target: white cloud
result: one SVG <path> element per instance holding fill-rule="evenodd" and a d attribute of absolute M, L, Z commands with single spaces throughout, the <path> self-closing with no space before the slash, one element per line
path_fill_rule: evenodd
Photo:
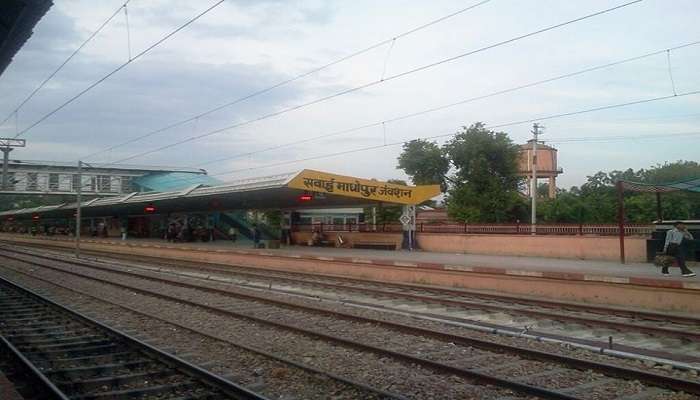
<path fill-rule="evenodd" d="M 473 3 L 453 0 L 422 1 L 229 1 L 29 132 L 27 148 L 12 154 L 17 157 L 73 160 L 79 153 L 99 150 L 235 99 L 368 46 Z M 649 0 L 614 12 L 391 81 L 358 92 L 143 157 L 131 162 L 167 165 L 191 165 L 374 122 L 699 39 L 700 29 L 694 18 L 700 14 L 700 4 L 692 0 Z M 397 41 L 389 53 L 389 44 L 276 90 L 217 113 L 102 156 L 113 160 L 289 107 L 380 78 L 386 63 L 386 77 L 620 3 L 600 0 L 583 2 L 494 0 L 489 3 Z M 387 142 L 448 133 L 477 121 L 496 124 L 664 95 L 672 92 L 664 55 L 386 125 Z M 57 3 L 36 28 L 36 32 L 0 80 L 0 112 L 9 112 L 122 2 L 75 0 Z M 643 121 L 634 118 L 690 114 L 700 106 L 700 97 L 690 97 L 545 122 L 548 137 L 616 136 L 699 130 L 697 117 Z M 560 164 L 566 171 L 559 181 L 564 185 L 578 185 L 597 170 L 639 168 L 680 158 L 697 159 L 698 137 L 687 137 L 676 146 L 655 141 L 560 145 Z M 20 129 L 127 59 L 125 22 L 122 14 L 20 112 Z M 210 5 L 212 1 L 155 1 L 129 3 L 132 55 Z M 345 135 L 206 166 L 212 172 L 255 167 L 384 143 L 384 130 L 375 127 Z M 243 172 L 230 177 L 267 174 L 308 167 L 377 178 L 405 177 L 395 167 L 400 145 L 367 152 Z M 677 91 L 700 90 L 700 45 L 672 52 L 671 61 Z M 519 143 L 529 138 L 530 123 L 504 128 Z"/>

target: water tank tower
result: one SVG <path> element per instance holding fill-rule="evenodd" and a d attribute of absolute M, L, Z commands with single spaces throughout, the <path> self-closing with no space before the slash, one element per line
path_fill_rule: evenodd
<path fill-rule="evenodd" d="M 537 180 L 547 178 L 549 189 L 548 198 L 556 198 L 556 179 L 559 174 L 563 173 L 563 169 L 557 166 L 557 149 L 550 146 L 545 145 L 544 142 L 537 141 L 536 170 Z M 528 197 L 531 197 L 530 189 L 531 187 L 533 155 L 533 140 L 529 140 L 527 144 L 520 145 L 519 174 L 527 179 L 527 186 L 526 193 Z"/>

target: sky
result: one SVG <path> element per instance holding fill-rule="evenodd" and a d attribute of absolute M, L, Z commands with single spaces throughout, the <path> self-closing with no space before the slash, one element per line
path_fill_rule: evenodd
<path fill-rule="evenodd" d="M 376 179 L 407 179 L 396 167 L 402 141 L 437 136 L 440 144 L 461 128 L 479 121 L 508 133 L 515 143 L 525 143 L 536 120 L 545 127 L 542 139 L 558 149 L 559 165 L 564 171 L 557 184 L 561 187 L 578 186 L 597 171 L 644 168 L 678 160 L 700 161 L 700 93 L 627 106 L 553 118 L 548 117 L 624 103 L 700 91 L 700 43 L 602 69 L 382 124 L 387 120 L 693 42 L 700 41 L 700 3 L 696 0 L 644 0 L 623 8 L 407 74 L 403 73 L 628 2 L 601 0 L 521 0 L 419 1 L 227 0 L 31 129 L 32 124 L 154 43 L 212 5 L 216 0 L 130 0 L 127 7 L 128 30 L 123 10 L 0 129 L 1 138 L 21 134 L 28 146 L 12 153 L 12 159 L 105 162 L 204 168 L 214 177 L 227 181 L 294 171 L 306 168 Z M 0 78 L 0 121 L 8 115 L 125 1 L 54 0 L 54 5 L 35 28 L 34 33 Z M 192 118 L 209 110 L 266 89 L 382 42 L 381 46 L 202 117 Z M 188 122 L 109 151 L 104 150 L 192 117 Z M 476 7 L 409 34 L 401 34 L 471 6 Z M 345 131 L 322 139 L 305 140 Z"/>

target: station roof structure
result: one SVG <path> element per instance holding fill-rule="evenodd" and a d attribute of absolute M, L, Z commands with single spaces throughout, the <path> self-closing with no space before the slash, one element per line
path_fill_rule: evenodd
<path fill-rule="evenodd" d="M 164 166 L 142 165 L 117 164 L 107 163 L 91 163 L 86 167 L 82 167 L 85 169 L 109 171 L 110 170 L 145 172 L 169 172 L 192 173 L 206 173 L 205 170 L 198 168 L 180 167 Z M 48 170 L 56 168 L 67 169 L 77 169 L 77 162 L 48 161 L 40 160 L 28 160 L 10 159 L 8 162 L 9 167 L 23 167 Z"/>
<path fill-rule="evenodd" d="M 386 182 L 332 174 L 311 170 L 304 170 L 299 172 L 240 180 L 213 186 L 205 186 L 198 184 L 182 190 L 163 192 L 132 193 L 124 196 L 98 198 L 86 201 L 81 206 L 81 214 L 87 217 L 104 217 L 122 215 L 143 215 L 145 207 L 155 207 L 155 214 L 186 212 L 205 212 L 241 209 L 292 209 L 315 208 L 359 207 L 378 203 L 413 205 L 419 204 L 440 194 L 439 185 L 411 186 L 399 185 Z M 76 202 L 64 204 L 6 211 L 0 213 L 0 218 L 5 219 L 16 217 L 22 219 L 38 216 L 42 218 L 72 218 L 77 207 Z"/>
<path fill-rule="evenodd" d="M 654 184 L 626 181 L 621 181 L 624 189 L 627 190 L 638 192 L 663 193 L 668 192 L 683 191 L 700 192 L 700 177 L 694 178 L 680 181 L 664 183 Z"/>
<path fill-rule="evenodd" d="M 4 0 L 0 2 L 0 74 L 2 74 L 15 55 L 28 39 L 32 35 L 33 29 L 38 22 L 45 14 L 54 2 L 50 0 Z"/>

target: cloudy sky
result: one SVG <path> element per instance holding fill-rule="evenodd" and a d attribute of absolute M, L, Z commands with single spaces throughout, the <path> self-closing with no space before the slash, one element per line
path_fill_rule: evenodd
<path fill-rule="evenodd" d="M 390 145 L 409 139 L 449 134 L 478 120 L 492 126 L 541 119 L 546 128 L 543 138 L 559 149 L 559 162 L 564 171 L 559 186 L 579 185 L 597 170 L 638 168 L 681 159 L 700 160 L 700 94 L 551 119 L 544 117 L 675 94 L 700 91 L 700 44 L 571 77 L 383 124 L 386 120 L 700 40 L 700 3 L 696 0 L 646 0 L 624 8 L 403 76 L 397 74 L 621 4 L 627 0 L 492 0 L 436 24 L 265 93 L 139 141 L 88 157 L 93 154 L 262 90 L 480 2 L 448 0 L 328 1 L 228 0 L 23 135 L 29 146 L 13 153 L 14 158 L 41 160 L 109 162 L 128 159 L 127 163 L 203 167 L 219 179 L 230 180 L 309 168 L 382 179 L 405 177 L 395 166 L 400 147 Z M 84 40 L 125 1 L 57 0 L 0 79 L 0 120 L 4 118 Z M 122 12 L 0 129 L 0 136 L 15 136 L 50 111 L 129 59 L 126 22 Z M 130 0 L 128 8 L 131 55 L 136 55 L 217 1 L 213 0 Z M 264 119 L 259 118 L 382 79 L 393 78 L 382 83 Z M 529 139 L 532 121 L 500 127 L 520 144 Z M 608 141 L 565 141 L 569 139 L 625 136 L 632 139 Z M 373 124 L 367 128 L 296 144 L 302 140 Z M 154 152 L 158 148 L 216 131 L 220 132 Z M 320 156 L 368 147 L 375 149 L 324 158 Z M 269 151 L 261 151 L 280 144 L 293 144 Z M 645 135 L 673 135 L 648 139 Z"/>

